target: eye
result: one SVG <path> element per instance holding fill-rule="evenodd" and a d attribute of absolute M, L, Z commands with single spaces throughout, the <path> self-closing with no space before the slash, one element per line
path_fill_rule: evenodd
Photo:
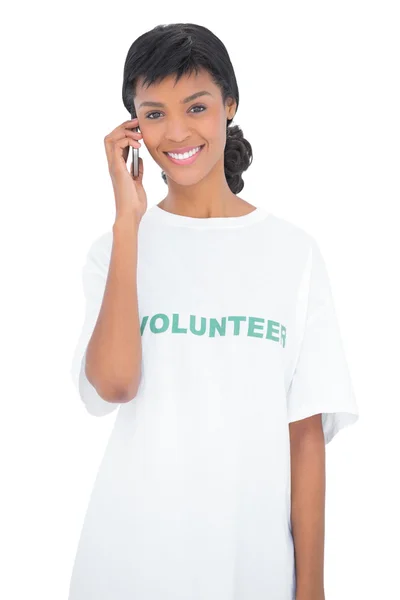
<path fill-rule="evenodd" d="M 190 111 L 191 110 L 198 108 L 200 109 L 204 109 L 205 110 L 197 111 L 192 114 L 198 114 L 207 110 L 205 106 L 201 105 L 197 105 L 192 107 L 191 107 Z M 152 120 L 158 120 L 158 118 L 151 118 L 150 119 L 151 115 L 158 114 L 162 114 L 158 111 L 154 111 L 152 112 L 147 114 L 146 117 L 147 119 Z"/>
<path fill-rule="evenodd" d="M 206 107 L 202 105 L 197 105 L 193 107 L 189 110 L 191 110 L 195 108 L 200 108 L 206 110 Z M 203 110 L 200 112 L 204 112 Z"/>

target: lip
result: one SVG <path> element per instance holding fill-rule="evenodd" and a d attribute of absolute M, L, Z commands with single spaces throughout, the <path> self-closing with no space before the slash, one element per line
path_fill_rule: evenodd
<path fill-rule="evenodd" d="M 168 158 L 169 160 L 175 164 L 183 166 L 184 165 L 189 165 L 195 162 L 198 157 L 201 153 L 205 145 L 201 145 L 199 151 L 197 152 L 192 156 L 186 159 L 178 160 L 180 159 L 174 159 L 173 157 L 169 156 L 167 152 L 163 152 Z"/>
<path fill-rule="evenodd" d="M 188 152 L 202 145 L 200 144 L 196 144 L 198 145 L 183 147 L 169 150 L 169 152 L 177 153 L 178 154 L 182 154 L 186 152 Z"/>

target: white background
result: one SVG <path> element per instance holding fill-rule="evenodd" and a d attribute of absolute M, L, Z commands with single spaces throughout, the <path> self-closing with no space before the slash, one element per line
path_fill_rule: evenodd
<path fill-rule="evenodd" d="M 388 599 L 398 597 L 399 529 L 399 306 L 399 112 L 399 3 L 340 0 L 331 2 L 275 2 L 217 3 L 55 2 L 21 2 L 2 11 L 1 52 L 1 255 L 2 287 L 1 334 L 2 342 L 0 450 L 1 464 L 0 558 L 1 562 L 0 597 L 7 599 L 66 600 L 74 557 L 91 490 L 116 413 L 100 419 L 87 414 L 70 378 L 70 365 L 83 321 L 85 307 L 80 273 L 91 241 L 113 226 L 115 207 L 103 143 L 104 136 L 130 116 L 121 100 L 123 64 L 133 39 L 160 23 L 193 22 L 209 27 L 226 45 L 236 73 L 241 98 L 235 120 L 253 147 L 254 158 L 240 196 L 305 229 L 317 239 L 328 267 L 341 330 L 360 413 L 359 423 L 339 432 L 327 448 L 325 584 L 326 600 Z M 151 207 L 167 194 L 159 169 L 142 143 L 141 153 L 145 166 L 144 184 Z"/>

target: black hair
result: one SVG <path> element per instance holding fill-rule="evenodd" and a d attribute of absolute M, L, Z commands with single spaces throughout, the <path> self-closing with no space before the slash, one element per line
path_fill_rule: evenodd
<path fill-rule="evenodd" d="M 149 86 L 155 82 L 161 81 L 168 76 L 176 74 L 176 82 L 185 74 L 198 73 L 200 69 L 206 69 L 210 74 L 214 82 L 221 90 L 223 104 L 229 97 L 237 101 L 236 112 L 239 104 L 239 92 L 233 67 L 226 48 L 219 38 L 204 26 L 190 23 L 175 23 L 166 25 L 162 24 L 143 34 L 134 41 L 129 49 L 125 62 L 123 74 L 122 99 L 132 118 L 136 118 L 134 100 L 138 78 L 144 77 L 143 84 Z M 227 119 L 227 136 L 224 157 L 224 166 L 227 183 L 234 194 L 239 193 L 245 185 L 241 175 L 252 163 L 252 149 L 250 143 L 243 137 L 243 133 L 239 126 L 230 126 L 233 119 Z M 166 175 L 162 170 L 162 178 L 167 183 Z"/>

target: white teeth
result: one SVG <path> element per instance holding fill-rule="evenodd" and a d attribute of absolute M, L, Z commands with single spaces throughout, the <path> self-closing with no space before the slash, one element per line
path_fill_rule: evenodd
<path fill-rule="evenodd" d="M 188 152 L 187 152 L 183 154 L 176 154 L 168 152 L 167 154 L 172 157 L 176 159 L 181 159 L 179 160 L 190 158 L 188 157 L 192 156 L 200 150 L 200 147 L 198 147 Z"/>

